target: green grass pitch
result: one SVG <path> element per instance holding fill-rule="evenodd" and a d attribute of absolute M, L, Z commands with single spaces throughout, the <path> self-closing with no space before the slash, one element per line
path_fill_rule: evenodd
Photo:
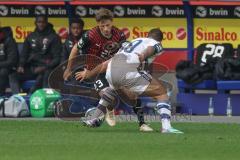
<path fill-rule="evenodd" d="M 151 123 L 151 125 L 156 131 L 152 133 L 140 133 L 136 123 L 119 123 L 114 127 L 110 127 L 105 124 L 99 128 L 86 128 L 82 126 L 77 122 L 51 121 L 30 121 L 0 120 L 0 159 L 3 160 L 161 160 L 236 160 L 240 159 L 240 128 L 239 124 L 193 123 L 173 123 L 175 127 L 185 132 L 183 135 L 163 134 L 159 133 L 159 123 Z"/>

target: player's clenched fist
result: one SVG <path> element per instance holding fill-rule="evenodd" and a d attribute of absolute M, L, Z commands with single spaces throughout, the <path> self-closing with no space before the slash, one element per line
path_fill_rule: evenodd
<path fill-rule="evenodd" d="M 75 78 L 75 79 L 81 82 L 82 81 L 86 79 L 88 79 L 89 72 L 90 71 L 85 68 L 84 69 L 84 70 L 85 71 L 77 72 L 76 71 Z"/>

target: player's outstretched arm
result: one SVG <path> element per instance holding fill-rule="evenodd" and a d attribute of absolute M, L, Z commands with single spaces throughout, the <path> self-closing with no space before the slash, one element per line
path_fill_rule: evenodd
<path fill-rule="evenodd" d="M 107 68 L 108 65 L 111 59 L 108 60 L 102 63 L 97 66 L 92 70 L 90 71 L 85 68 L 84 71 L 79 72 L 78 71 L 75 75 L 76 80 L 81 81 L 85 80 L 86 79 L 90 79 L 101 73 L 102 73 L 106 72 Z"/>
<path fill-rule="evenodd" d="M 64 80 L 68 80 L 68 79 L 71 75 L 72 74 L 71 70 L 73 63 L 72 59 L 76 57 L 78 53 L 78 51 L 77 44 L 75 44 L 71 51 L 68 61 L 68 64 L 66 70 L 64 72 L 63 76 Z"/>

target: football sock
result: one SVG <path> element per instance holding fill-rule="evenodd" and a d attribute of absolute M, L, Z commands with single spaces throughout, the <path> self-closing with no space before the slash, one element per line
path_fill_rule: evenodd
<path fill-rule="evenodd" d="M 103 92 L 102 98 L 100 100 L 96 110 L 94 114 L 93 113 L 93 118 L 97 118 L 101 116 L 106 114 L 107 111 L 106 108 L 109 110 L 113 110 L 113 105 L 114 107 L 117 97 L 117 96 L 114 90 L 109 87 Z"/>
<path fill-rule="evenodd" d="M 145 124 L 144 115 L 143 108 L 141 106 L 141 100 L 139 99 L 137 99 L 137 103 L 136 106 L 133 107 L 133 110 L 137 116 L 138 121 L 139 125 L 140 126 L 144 124 Z"/>
<path fill-rule="evenodd" d="M 98 118 L 105 115 L 106 113 L 106 107 L 99 104 L 96 109 L 92 117 L 92 119 L 97 118 Z"/>
<path fill-rule="evenodd" d="M 171 112 L 170 110 L 171 106 L 169 101 L 159 101 L 157 105 L 157 111 L 160 115 L 162 124 L 162 129 L 166 129 L 167 130 L 171 128 L 170 117 L 171 119 Z"/>

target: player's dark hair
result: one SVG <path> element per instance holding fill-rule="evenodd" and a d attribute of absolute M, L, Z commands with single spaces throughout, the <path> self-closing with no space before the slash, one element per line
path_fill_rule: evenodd
<path fill-rule="evenodd" d="M 85 28 L 84 27 L 84 21 L 80 18 L 74 18 L 70 19 L 70 26 L 75 23 L 79 24 L 81 29 Z"/>
<path fill-rule="evenodd" d="M 153 28 L 155 29 L 151 29 L 148 34 L 148 37 L 150 37 L 157 41 L 162 41 L 163 39 L 163 32 L 158 28 Z"/>
<path fill-rule="evenodd" d="M 46 15 L 41 14 L 43 15 L 36 15 L 35 20 L 36 21 L 38 21 L 39 18 L 43 18 L 44 20 L 44 21 L 48 22 L 48 16 Z"/>
<path fill-rule="evenodd" d="M 99 9 L 96 13 L 96 16 L 95 17 L 97 22 L 100 22 L 102 20 L 113 20 L 113 16 L 114 18 L 112 11 L 109 11 L 111 10 L 104 8 Z"/>

